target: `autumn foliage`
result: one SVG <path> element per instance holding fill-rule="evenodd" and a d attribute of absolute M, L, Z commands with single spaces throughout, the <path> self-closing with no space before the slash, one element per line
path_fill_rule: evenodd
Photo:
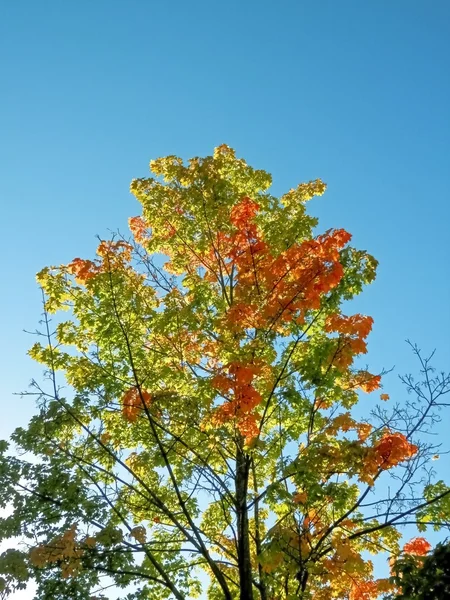
<path fill-rule="evenodd" d="M 46 343 L 36 343 L 29 353 L 50 373 L 51 393 L 37 386 L 41 411 L 27 429 L 15 432 L 14 443 L 41 458 L 36 464 L 4 457 L 4 470 L 15 511 L 4 530 L 29 538 L 31 547 L 22 557 L 39 586 L 38 598 L 88 597 L 104 575 L 128 592 L 127 598 L 192 598 L 202 591 L 212 600 L 371 600 L 396 591 L 390 576 L 376 577 L 367 552 L 383 552 L 394 561 L 401 554 L 399 526 L 418 514 L 425 521 L 429 504 L 435 504 L 444 520 L 446 491 L 427 487 L 414 503 L 403 503 L 403 490 L 432 450 L 416 437 L 434 408 L 436 393 L 426 409 L 393 419 L 376 407 L 378 399 L 387 403 L 390 395 L 382 391 L 383 372 L 371 372 L 362 362 L 374 321 L 369 315 L 344 313 L 342 307 L 374 279 L 377 262 L 369 253 L 350 247 L 351 235 L 341 227 L 315 235 L 316 220 L 306 213 L 306 201 L 325 192 L 326 186 L 320 179 L 304 183 L 277 199 L 268 192 L 272 180 L 266 172 L 254 170 L 223 144 L 209 157 L 191 159 L 187 165 L 174 155 L 151 162 L 152 178 L 133 180 L 130 190 L 142 205 L 142 214 L 129 219 L 131 235 L 100 242 L 95 259 L 76 258 L 67 265 L 45 268 L 37 275 L 44 294 Z M 406 542 L 402 552 L 421 557 L 431 549 L 423 537 Z M 374 489 L 393 475 L 401 491 L 388 497 Z M 69 317 L 51 328 L 51 314 L 69 311 Z M 435 385 L 442 395 L 449 384 L 444 378 Z M 352 409 L 361 399 L 367 418 Z M 60 372 L 71 392 L 59 387 Z"/>
<path fill-rule="evenodd" d="M 428 541 L 421 537 L 414 538 L 404 545 L 403 550 L 404 553 L 419 556 L 424 556 L 431 550 L 431 546 Z"/>

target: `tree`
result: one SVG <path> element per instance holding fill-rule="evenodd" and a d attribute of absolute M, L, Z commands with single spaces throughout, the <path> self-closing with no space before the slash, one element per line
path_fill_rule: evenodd
<path fill-rule="evenodd" d="M 450 598 L 450 545 L 447 543 L 439 543 L 430 555 L 424 557 L 419 547 L 419 553 L 408 553 L 395 563 L 394 570 L 395 582 L 401 590 L 398 595 L 393 596 L 393 600 L 433 600 Z"/>
<path fill-rule="evenodd" d="M 341 307 L 374 279 L 377 262 L 369 253 L 350 247 L 350 234 L 340 228 L 314 236 L 317 220 L 306 213 L 306 201 L 325 192 L 322 180 L 301 184 L 278 199 L 268 192 L 272 179 L 266 172 L 252 169 L 223 144 L 210 157 L 191 159 L 187 165 L 174 155 L 150 162 L 154 178 L 133 180 L 130 188 L 143 207 L 143 216 L 130 218 L 131 240 L 118 234 L 99 243 L 95 260 L 75 258 L 70 264 L 43 269 L 37 276 L 44 302 L 41 338 L 30 350 L 31 357 L 45 366 L 49 385 L 31 384 L 39 410 L 26 429 L 17 429 L 11 438 L 20 453 L 8 454 L 6 442 L 2 448 L 0 501 L 13 512 L 0 523 L 2 539 L 20 537 L 26 544 L 12 562 L 23 578 L 26 572 L 38 583 L 37 598 L 96 598 L 110 584 L 131 599 L 193 598 L 206 589 L 210 600 L 291 600 L 295 598 L 368 600 L 393 589 L 390 579 L 375 579 L 367 552 L 399 554 L 400 527 L 406 523 L 446 525 L 450 511 L 450 489 L 442 482 L 433 482 L 428 462 L 437 449 L 424 438 L 450 390 L 450 375 L 437 374 L 415 346 L 424 380 L 403 379 L 415 399 L 387 410 L 378 406 L 361 421 L 352 410 L 361 394 L 379 391 L 383 373 L 373 374 L 359 364 L 373 320 L 366 315 L 343 315 Z M 13 567 L 3 569 L 13 578 Z"/>

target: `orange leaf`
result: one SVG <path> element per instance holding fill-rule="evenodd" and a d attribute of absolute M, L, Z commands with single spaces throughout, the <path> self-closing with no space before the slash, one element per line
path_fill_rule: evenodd
<path fill-rule="evenodd" d="M 431 545 L 427 540 L 422 537 L 417 537 L 412 539 L 404 545 L 403 550 L 406 554 L 421 556 L 425 556 L 431 549 Z"/>

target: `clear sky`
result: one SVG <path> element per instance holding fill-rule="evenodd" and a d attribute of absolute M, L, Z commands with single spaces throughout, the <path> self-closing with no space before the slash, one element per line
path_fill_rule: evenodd
<path fill-rule="evenodd" d="M 185 157 L 210 154 L 214 146 L 227 142 L 254 166 L 273 172 L 275 193 L 283 192 L 301 181 L 321 177 L 330 185 L 326 195 L 309 206 L 321 219 L 322 228 L 345 227 L 354 234 L 353 243 L 372 252 L 380 261 L 379 277 L 351 309 L 371 314 L 376 319 L 367 357 L 372 370 L 396 365 L 398 373 L 417 369 L 403 341 L 409 337 L 427 351 L 437 348 L 436 366 L 444 368 L 450 364 L 450 288 L 449 277 L 450 171 L 450 2 L 446 0 L 276 0 L 163 0 L 80 0 L 73 2 L 50 0 L 3 0 L 0 4 L 0 196 L 1 289 L 0 306 L 2 343 L 0 347 L 1 404 L 0 438 L 20 424 L 34 411 L 31 402 L 14 397 L 39 372 L 24 355 L 32 341 L 21 329 L 35 329 L 40 313 L 40 299 L 33 275 L 45 265 L 66 262 L 76 256 L 91 257 L 96 246 L 95 234 L 106 235 L 108 229 L 126 229 L 126 217 L 139 213 L 139 206 L 127 190 L 132 177 L 146 176 L 149 159 L 172 153 Z M 402 393 L 392 374 L 385 381 L 386 392 Z"/>

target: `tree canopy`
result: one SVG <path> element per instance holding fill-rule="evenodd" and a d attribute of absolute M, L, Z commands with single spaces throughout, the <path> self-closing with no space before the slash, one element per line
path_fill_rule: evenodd
<path fill-rule="evenodd" d="M 29 355 L 45 367 L 46 383 L 32 382 L 38 410 L 27 427 L 17 429 L 11 438 L 18 452 L 11 453 L 3 442 L 0 463 L 0 504 L 11 512 L 0 521 L 1 539 L 21 538 L 22 545 L 3 554 L 0 561 L 0 592 L 5 596 L 31 578 L 37 582 L 37 598 L 101 599 L 112 592 L 130 600 L 207 597 L 211 600 L 371 599 L 395 592 L 399 583 L 389 578 L 376 578 L 369 554 L 422 556 L 430 550 L 425 539 L 417 538 L 400 550 L 401 525 L 414 523 L 422 530 L 447 526 L 450 514 L 450 488 L 442 481 L 434 481 L 429 462 L 438 449 L 426 436 L 450 390 L 450 375 L 434 373 L 431 362 L 413 345 L 421 371 L 420 381 L 405 375 L 404 382 L 413 399 L 393 404 L 382 387 L 382 373 L 372 373 L 361 363 L 373 322 L 371 316 L 343 313 L 344 306 L 374 280 L 377 262 L 368 252 L 350 246 L 351 234 L 340 228 L 316 234 L 318 221 L 306 212 L 307 201 L 326 192 L 321 179 L 303 183 L 278 198 L 270 194 L 271 175 L 252 168 L 224 144 L 211 156 L 183 161 L 173 155 L 150 162 L 152 177 L 132 181 L 131 190 L 142 206 L 142 215 L 130 218 L 131 238 L 118 234 L 100 242 L 94 260 L 75 258 L 70 264 L 45 268 L 36 276 L 43 292 L 44 321 Z M 363 393 L 377 397 L 362 419 L 354 409 Z"/>
<path fill-rule="evenodd" d="M 394 571 L 394 580 L 401 590 L 400 593 L 392 597 L 392 600 L 436 600 L 450 598 L 450 545 L 447 540 L 447 543 L 439 543 L 431 553 L 419 560 L 415 554 L 408 554 L 396 561 Z"/>

